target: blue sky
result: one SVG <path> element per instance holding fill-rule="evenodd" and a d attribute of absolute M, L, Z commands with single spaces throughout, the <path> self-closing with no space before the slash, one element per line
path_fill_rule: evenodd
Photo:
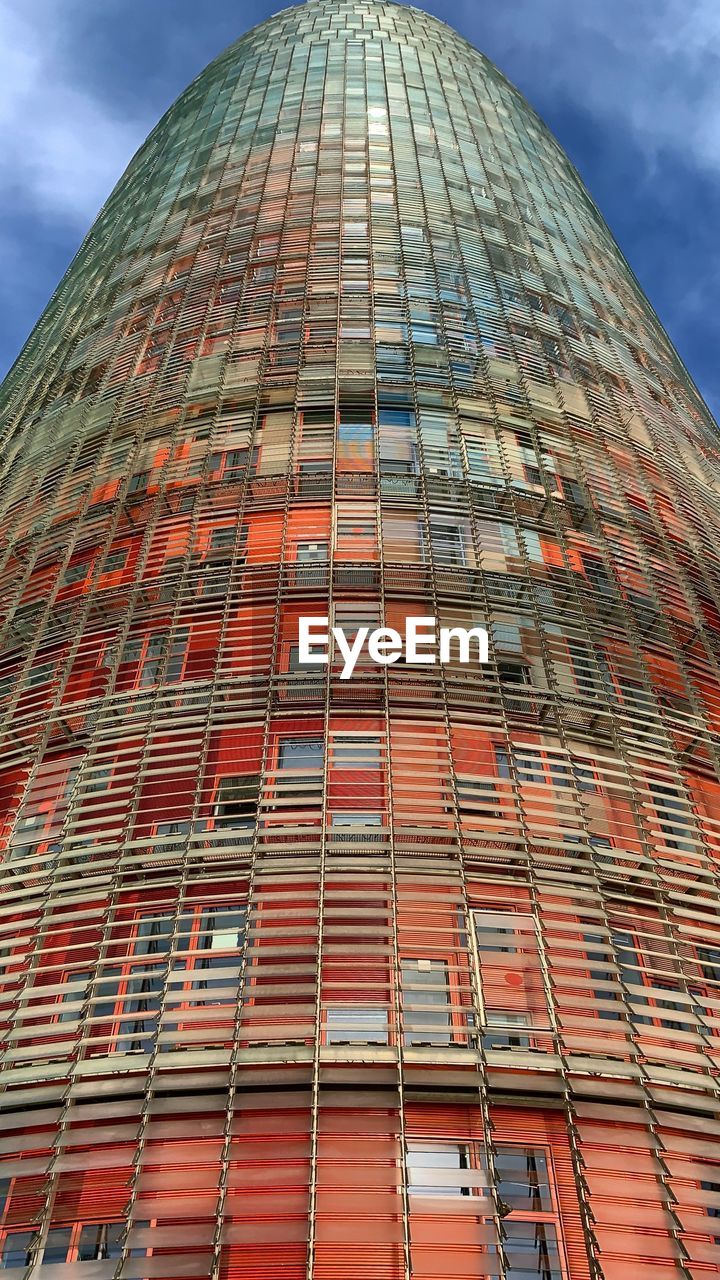
<path fill-rule="evenodd" d="M 576 164 L 684 360 L 716 416 L 720 416 L 720 307 L 720 3 L 712 0 L 423 0 L 419 6 L 448 21 L 499 65 L 545 119 Z M 277 0 L 69 0 L 0 0 L 0 374 L 9 367 L 106 196 L 157 119 L 183 88 L 228 43 L 284 5 Z"/>

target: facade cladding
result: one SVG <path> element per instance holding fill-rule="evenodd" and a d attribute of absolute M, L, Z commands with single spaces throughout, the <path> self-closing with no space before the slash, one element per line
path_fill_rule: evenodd
<path fill-rule="evenodd" d="M 440 22 L 408 7 L 371 0 L 314 0 L 276 16 L 218 57 L 160 122 L 111 197 L 4 385 L 0 727 L 2 1114 L 0 1269 L 59 1277 L 429 1280 L 678 1280 L 720 1275 L 720 923 L 718 915 L 720 669 L 718 432 L 572 167 L 526 102 L 482 56 Z M 489 665 L 359 665 L 351 679 L 299 660 L 298 618 L 325 615 L 347 631 L 422 615 L 491 632 Z"/>

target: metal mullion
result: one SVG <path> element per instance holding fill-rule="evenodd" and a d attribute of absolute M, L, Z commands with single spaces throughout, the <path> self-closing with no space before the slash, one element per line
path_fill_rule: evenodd
<path fill-rule="evenodd" d="M 318 927 L 316 958 L 317 967 L 315 1005 L 315 1026 L 311 1094 L 310 1177 L 308 1208 L 308 1232 L 306 1266 L 306 1280 L 315 1280 L 317 1233 L 318 1167 L 321 1083 L 320 1078 L 323 998 L 323 962 L 325 895 L 325 880 L 327 873 L 327 810 L 329 759 L 329 738 L 333 648 L 332 643 L 329 647 L 325 684 L 324 719 L 324 741 L 322 820 L 319 860 Z M 337 293 L 335 316 L 336 333 L 333 398 L 333 441 L 331 467 L 331 534 L 328 569 L 328 616 L 332 623 L 334 619 L 335 538 L 337 491 L 337 446 L 339 402 L 339 330 L 341 309 L 343 244 L 342 212 L 344 168 L 341 164 L 337 203 L 340 216 L 336 281 Z M 342 89 L 343 113 L 339 148 L 343 152 L 347 103 L 347 49 L 342 49 Z M 323 107 L 319 123 L 321 138 L 327 92 L 328 79 L 334 45 L 329 43 L 326 50 Z M 315 208 L 319 187 L 319 163 L 316 172 L 313 207 Z M 311 237 L 307 268 L 309 274 L 312 245 Z"/>
<path fill-rule="evenodd" d="M 495 1175 L 493 1129 L 488 1102 L 487 1083 L 487 1062 L 480 1034 L 477 1039 L 478 1070 L 476 1074 L 476 1085 L 484 1132 L 484 1153 L 487 1164 L 488 1190 L 493 1206 L 493 1224 L 498 1248 L 499 1278 L 504 1280 L 507 1262 L 503 1245 L 504 1235 Z M 454 767 L 446 674 L 442 667 L 440 673 L 443 692 L 443 722 L 448 764 L 451 769 L 455 834 L 458 860 L 457 871 L 462 888 L 464 921 L 468 938 L 472 937 L 473 921 L 469 906 L 469 893 L 466 873 L 462 834 L 459 823 L 457 785 Z M 408 335 L 408 348 L 418 429 L 417 444 L 422 476 L 422 496 L 426 516 L 430 573 L 435 613 L 437 617 L 437 574 L 431 536 L 430 509 L 427 492 L 427 474 L 424 461 L 424 448 L 422 434 L 419 429 L 419 400 L 413 341 Z M 470 963 L 470 978 L 476 1012 L 480 1017 L 482 1008 L 482 997 L 476 971 Z M 439 296 L 439 285 L 432 246 L 428 239 L 428 256 Z M 430 226 L 423 186 L 421 181 L 419 185 L 425 225 Z M 408 102 L 409 96 L 405 68 L 401 61 L 401 73 Z M 405 252 L 401 237 L 399 247 L 401 262 L 405 263 Z M 417 149 L 417 142 L 414 137 L 417 173 L 421 173 Z"/>
<path fill-rule="evenodd" d="M 391 765 L 392 726 L 390 710 L 390 690 L 389 667 L 385 666 L 383 673 L 385 748 L 382 764 L 384 775 L 388 820 L 388 842 L 390 866 L 392 930 L 391 971 L 392 1011 L 396 1041 L 397 1093 L 399 1104 L 400 1183 L 403 1220 L 403 1280 L 411 1280 L 412 1267 L 410 1229 L 410 1206 L 406 1162 L 407 1141 L 405 1117 L 404 1072 L 404 1033 L 401 992 L 401 970 L 398 928 L 398 882 L 395 841 L 394 792 Z M 384 543 L 382 522 L 383 498 L 380 453 L 381 446 L 378 383 L 375 375 L 374 384 L 375 434 L 374 439 L 375 502 L 379 560 L 379 584 L 381 619 L 385 624 L 387 604 Z M 372 210 L 372 180 L 370 160 L 369 132 L 365 148 L 367 171 L 366 177 L 369 228 L 368 267 L 371 284 L 369 297 L 373 360 L 376 367 L 376 308 L 374 238 Z M 385 66 L 382 62 L 384 98 L 389 113 L 389 104 Z M 364 63 L 366 100 L 369 107 L 368 66 L 365 58 Z"/>

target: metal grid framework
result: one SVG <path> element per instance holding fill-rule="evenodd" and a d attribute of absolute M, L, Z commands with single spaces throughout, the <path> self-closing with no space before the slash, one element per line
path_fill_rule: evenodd
<path fill-rule="evenodd" d="M 492 65 L 439 21 L 397 4 L 311 0 L 250 32 L 198 77 L 154 130 L 101 213 L 2 389 L 3 488 L 0 509 L 0 941 L 3 1147 L 0 1162 L 0 1270 L 64 1264 L 57 1276 L 127 1277 L 344 1278 L 383 1280 L 537 1276 L 545 1280 L 694 1280 L 720 1274 L 718 804 L 720 605 L 718 432 L 585 189 L 541 121 Z M 351 628 L 433 614 L 444 625 L 491 626 L 490 666 L 359 667 L 352 679 L 298 664 L 297 618 L 305 613 Z"/>

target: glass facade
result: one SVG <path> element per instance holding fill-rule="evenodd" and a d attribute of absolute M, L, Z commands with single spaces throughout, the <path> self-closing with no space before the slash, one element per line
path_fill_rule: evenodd
<path fill-rule="evenodd" d="M 52 1276 L 408 1280 L 695 1280 L 720 1274 L 720 937 L 718 855 L 720 844 L 720 492 L 717 429 L 577 175 L 540 120 L 497 70 L 445 25 L 408 6 L 368 0 L 310 0 L 251 31 L 200 75 L 156 127 L 109 199 L 0 392 L 3 483 L 0 498 L 0 1269 Z M 490 664 L 414 666 L 307 667 L 298 646 L 298 618 L 325 615 L 348 632 L 430 615 L 446 626 L 489 626 Z"/>

